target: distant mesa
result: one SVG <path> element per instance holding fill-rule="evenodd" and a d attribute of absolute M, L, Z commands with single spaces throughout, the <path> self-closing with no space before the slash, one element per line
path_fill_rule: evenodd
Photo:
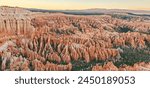
<path fill-rule="evenodd" d="M 5 14 L 12 13 L 17 14 L 22 13 L 20 14 L 26 13 L 30 13 L 30 11 L 23 8 L 17 7 L 13 7 L 5 6 L 1 6 L 0 9 L 0 13 L 7 13 Z"/>
<path fill-rule="evenodd" d="M 92 15 L 96 14 L 94 15 L 109 14 L 121 14 L 125 13 L 123 14 L 138 15 L 150 15 L 150 11 L 146 10 L 136 10 L 120 9 L 105 9 L 95 8 L 91 9 L 79 10 L 50 10 L 42 9 L 26 8 L 15 7 L 5 6 L 0 6 L 0 13 L 30 13 L 31 11 L 34 12 L 43 12 L 58 13 L 72 14 L 77 15 Z"/>

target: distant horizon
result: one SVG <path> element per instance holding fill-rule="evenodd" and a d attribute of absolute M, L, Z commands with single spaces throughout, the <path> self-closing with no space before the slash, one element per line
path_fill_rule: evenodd
<path fill-rule="evenodd" d="M 85 0 L 87 1 L 81 0 L 56 0 L 58 1 L 50 0 L 42 0 L 44 1 L 40 0 L 0 0 L 0 6 L 10 6 L 14 7 L 31 8 L 39 9 L 54 10 L 78 10 L 93 9 L 93 8 L 100 9 L 118 9 L 135 10 L 144 10 L 149 11 L 150 9 L 150 4 L 149 6 L 150 0 L 141 0 L 143 1 L 139 0 Z"/>
<path fill-rule="evenodd" d="M 0 5 L 0 7 L 14 7 L 15 9 L 15 7 L 19 8 L 30 9 L 37 9 L 41 10 L 39 9 L 44 10 L 95 10 L 98 9 L 96 10 L 100 9 L 111 10 L 129 10 L 142 11 L 150 11 L 150 10 L 138 9 L 131 9 L 117 8 L 92 8 L 78 9 L 50 9 L 42 8 L 38 8 L 26 7 L 14 6 Z"/>

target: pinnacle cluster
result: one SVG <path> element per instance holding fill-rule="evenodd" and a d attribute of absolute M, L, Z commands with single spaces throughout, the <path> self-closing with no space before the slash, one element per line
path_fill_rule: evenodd
<path fill-rule="evenodd" d="M 96 71 L 109 70 L 150 70 L 150 63 L 149 65 L 150 57 L 150 17 L 140 16 L 131 16 L 123 15 L 123 17 L 119 15 L 112 15 L 108 14 L 104 15 L 73 15 L 57 13 L 52 13 L 32 12 L 25 9 L 20 8 L 16 7 L 0 7 L 0 70 L 19 71 L 60 71 L 83 70 L 92 70 Z"/>

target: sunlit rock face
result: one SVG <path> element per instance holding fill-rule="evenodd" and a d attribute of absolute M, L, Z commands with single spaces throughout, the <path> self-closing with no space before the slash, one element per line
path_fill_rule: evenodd
<path fill-rule="evenodd" d="M 21 33 L 25 34 L 25 33 L 30 32 L 34 29 L 33 28 L 31 25 L 31 16 L 30 18 L 31 12 L 29 11 L 21 8 L 13 7 L 0 7 L 0 32 L 6 32 L 12 34 L 23 34 Z"/>
<path fill-rule="evenodd" d="M 108 63 L 102 66 L 97 65 L 92 67 L 92 71 L 150 71 L 150 63 L 140 62 L 141 63 L 136 63 L 132 66 L 128 66 L 126 65 L 120 66 L 118 69 L 112 62 L 108 62 Z"/>
<path fill-rule="evenodd" d="M 129 20 L 122 19 L 117 17 L 114 17 L 110 15 L 87 15 L 89 16 L 83 15 L 68 15 L 60 13 L 50 13 L 32 12 L 22 8 L 14 7 L 0 7 L 0 70 L 15 70 L 20 71 L 25 70 L 25 71 L 29 70 L 34 71 L 32 70 L 39 71 L 60 71 L 83 70 L 96 70 L 100 71 L 107 70 L 116 70 L 114 71 L 123 70 L 150 70 L 149 64 L 150 52 L 150 21 L 144 17 L 134 17 Z"/>

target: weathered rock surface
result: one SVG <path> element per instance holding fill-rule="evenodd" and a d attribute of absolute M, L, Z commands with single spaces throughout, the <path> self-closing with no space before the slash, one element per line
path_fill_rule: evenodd
<path fill-rule="evenodd" d="M 124 52 L 122 47 L 128 48 L 139 49 L 146 49 L 149 53 L 150 43 L 150 22 L 144 20 L 142 17 L 137 19 L 132 20 L 126 20 L 112 17 L 108 15 L 92 16 L 69 15 L 63 14 L 51 13 L 47 13 L 31 12 L 27 10 L 21 8 L 13 7 L 0 7 L 0 66 L 0 70 L 39 70 L 37 71 L 46 70 L 50 70 L 54 71 L 61 70 L 73 70 L 73 62 L 79 62 L 83 60 L 87 65 L 93 63 L 93 62 L 97 63 L 100 61 L 109 61 L 116 62 L 125 59 L 120 55 Z M 94 66 L 92 70 L 141 70 L 141 67 L 137 66 L 137 69 L 132 69 L 132 66 L 127 66 L 118 68 L 112 63 L 108 63 L 103 66 L 97 66 L 99 65 Z M 148 65 L 144 65 L 143 69 L 149 70 Z"/>
<path fill-rule="evenodd" d="M 33 31 L 34 30 L 31 24 L 31 16 L 30 18 L 31 12 L 29 11 L 21 8 L 9 7 L 0 7 L 0 32 L 5 32 L 13 34 L 25 34 Z"/>
<path fill-rule="evenodd" d="M 140 62 L 141 63 L 136 63 L 132 66 L 130 66 L 124 65 L 118 68 L 111 62 L 108 62 L 108 63 L 102 66 L 97 66 L 99 65 L 93 66 L 92 71 L 150 71 L 150 63 Z"/>

